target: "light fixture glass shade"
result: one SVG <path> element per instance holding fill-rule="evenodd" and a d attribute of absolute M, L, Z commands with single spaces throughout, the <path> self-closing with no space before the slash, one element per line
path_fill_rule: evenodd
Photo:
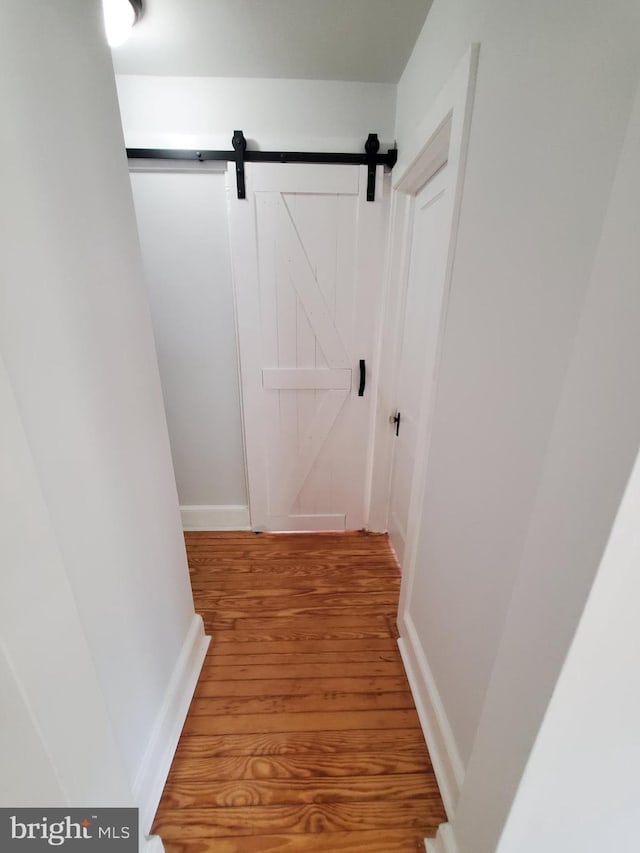
<path fill-rule="evenodd" d="M 112 47 L 122 44 L 130 35 L 137 18 L 136 12 L 130 0 L 102 0 L 105 28 L 108 44 Z"/>

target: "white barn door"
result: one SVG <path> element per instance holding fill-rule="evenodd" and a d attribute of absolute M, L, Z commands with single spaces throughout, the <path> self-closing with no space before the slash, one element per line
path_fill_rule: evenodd
<path fill-rule="evenodd" d="M 254 529 L 279 530 L 356 529 L 365 526 L 374 379 L 372 371 L 380 292 L 383 235 L 382 166 L 378 174 L 376 202 L 366 202 L 366 168 L 346 165 L 246 164 L 246 200 L 236 199 L 234 165 L 230 164 L 228 175 L 231 244 L 236 297 L 244 423 L 251 520 Z M 363 396 L 359 396 L 361 359 L 365 362 L 366 382 Z"/>

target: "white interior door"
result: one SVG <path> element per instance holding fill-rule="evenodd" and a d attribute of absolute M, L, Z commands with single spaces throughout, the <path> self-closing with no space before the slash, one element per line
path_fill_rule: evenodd
<path fill-rule="evenodd" d="M 383 233 L 382 170 L 379 166 L 377 201 L 366 203 L 366 171 L 365 167 L 291 164 L 246 164 L 246 200 L 236 199 L 233 163 L 228 172 L 232 254 L 237 310 L 244 425 L 251 519 L 254 529 L 289 530 L 360 528 L 365 525 L 374 379 L 371 373 L 380 290 Z M 360 360 L 365 360 L 366 382 L 364 396 L 359 396 Z"/>
<path fill-rule="evenodd" d="M 447 212 L 444 200 L 447 189 L 447 167 L 445 166 L 428 182 L 415 199 L 409 271 L 404 314 L 404 323 L 396 391 L 396 414 L 400 415 L 395 442 L 392 468 L 389 511 L 389 533 L 399 561 L 403 564 L 417 445 L 423 413 L 430 403 L 425 397 L 431 390 L 429 379 L 435 371 L 447 248 Z"/>

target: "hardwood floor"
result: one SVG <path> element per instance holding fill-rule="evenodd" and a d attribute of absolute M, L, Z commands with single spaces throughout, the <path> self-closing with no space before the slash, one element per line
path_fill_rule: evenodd
<path fill-rule="evenodd" d="M 186 538 L 195 604 L 213 638 L 152 830 L 161 836 L 169 853 L 411 853 L 424 850 L 423 840 L 446 818 L 396 644 L 395 620 L 400 578 L 386 537 L 361 533 L 315 534 L 187 533 Z"/>

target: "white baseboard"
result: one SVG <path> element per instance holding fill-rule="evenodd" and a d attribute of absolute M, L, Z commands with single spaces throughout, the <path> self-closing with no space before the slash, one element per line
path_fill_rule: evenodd
<path fill-rule="evenodd" d="M 447 815 L 449 820 L 453 820 L 465 772 L 449 722 L 433 676 L 413 622 L 410 615 L 405 611 L 399 619 L 400 637 L 398 643 L 422 728 L 429 751 Z"/>
<path fill-rule="evenodd" d="M 180 509 L 183 527 L 184 530 L 196 531 L 243 530 L 250 530 L 250 518 L 248 505 L 182 505 Z"/>
<path fill-rule="evenodd" d="M 448 822 L 440 825 L 437 835 L 435 839 L 425 839 L 426 849 L 427 853 L 458 853 L 458 848 L 452 827 Z"/>
<path fill-rule="evenodd" d="M 133 784 L 133 794 L 140 811 L 140 829 L 141 837 L 149 833 L 164 787 L 210 641 L 210 637 L 205 636 L 202 618 L 195 613 L 167 688 L 164 700 L 159 710 L 139 769 Z M 160 850 L 152 837 L 150 841 Z"/>
<path fill-rule="evenodd" d="M 141 836 L 141 841 L 139 845 L 139 853 L 165 853 L 165 849 L 160 836 L 154 835 L 149 836 Z"/>

